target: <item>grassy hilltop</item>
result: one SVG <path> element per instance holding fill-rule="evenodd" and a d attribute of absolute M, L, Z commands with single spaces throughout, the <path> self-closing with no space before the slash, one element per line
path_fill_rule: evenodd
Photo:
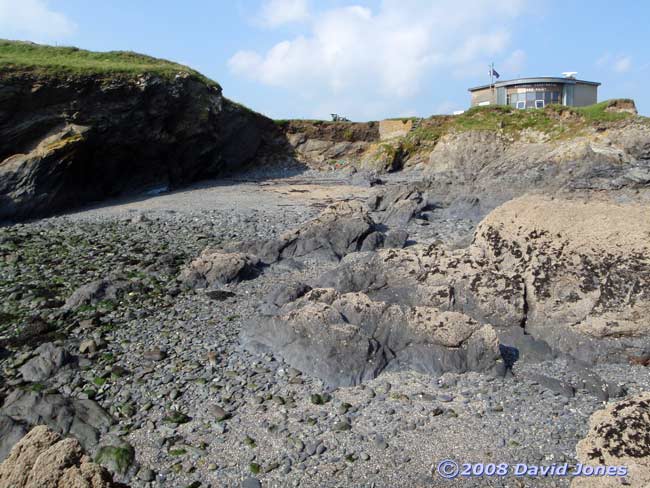
<path fill-rule="evenodd" d="M 608 100 L 594 105 L 583 107 L 570 107 L 559 105 L 550 105 L 542 109 L 519 110 L 508 106 L 474 107 L 457 116 L 434 116 L 424 120 L 419 127 L 413 131 L 412 137 L 422 140 L 434 140 L 446 133 L 454 131 L 481 130 L 493 130 L 512 134 L 516 134 L 527 129 L 539 131 L 547 134 L 553 138 L 571 136 L 585 128 L 601 124 L 609 124 L 638 117 L 630 112 L 612 110 L 621 103 L 634 103 L 630 100 Z"/>
<path fill-rule="evenodd" d="M 516 137 L 522 130 L 531 129 L 546 133 L 552 138 L 571 137 L 585 128 L 600 124 L 610 124 L 636 117 L 629 112 L 612 110 L 620 104 L 633 104 L 632 100 L 609 100 L 587 107 L 566 107 L 558 105 L 550 105 L 543 109 L 527 110 L 517 110 L 507 106 L 474 107 L 459 116 L 436 115 L 421 120 L 418 125 L 403 141 L 406 147 L 424 141 L 436 141 L 444 134 L 455 131 L 480 130 L 493 130 L 511 134 Z M 198 72 L 182 64 L 129 51 L 94 52 L 72 47 L 55 47 L 28 42 L 4 40 L 0 39 L 0 76 L 14 76 L 24 74 L 47 77 L 66 76 L 132 77 L 144 74 L 151 74 L 170 79 L 181 73 L 187 73 L 210 86 L 219 87 L 217 83 Z M 306 131 L 315 136 L 322 132 L 328 133 L 324 139 L 331 139 L 333 131 L 335 139 L 348 140 L 372 140 L 372 131 L 362 127 L 373 123 L 357 123 L 301 120 L 276 120 L 277 124 L 284 129 Z M 650 119 L 637 117 L 645 123 Z M 242 109 L 251 110 L 238 104 Z"/>
<path fill-rule="evenodd" d="M 7 73 L 31 73 L 41 76 L 75 75 L 80 76 L 133 76 L 143 74 L 152 74 L 167 78 L 172 78 L 181 72 L 187 73 L 212 86 L 218 86 L 218 84 L 196 71 L 186 66 L 174 62 L 128 51 L 93 52 L 73 47 L 57 47 L 18 41 L 0 40 L 0 75 Z"/>

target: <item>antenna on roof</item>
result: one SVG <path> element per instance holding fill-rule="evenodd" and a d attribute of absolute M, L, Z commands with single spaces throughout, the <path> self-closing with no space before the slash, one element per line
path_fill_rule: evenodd
<path fill-rule="evenodd" d="M 578 72 L 574 72 L 570 71 L 572 72 L 563 72 L 562 75 L 564 75 L 565 78 L 571 79 L 575 79 Z"/>

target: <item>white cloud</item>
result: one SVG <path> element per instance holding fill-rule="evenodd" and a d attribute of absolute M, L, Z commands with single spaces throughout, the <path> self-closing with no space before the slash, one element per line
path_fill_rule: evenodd
<path fill-rule="evenodd" d="M 604 52 L 596 61 L 596 65 L 602 67 L 606 66 L 610 62 L 611 58 L 611 54 L 608 52 Z"/>
<path fill-rule="evenodd" d="M 510 54 L 508 58 L 504 61 L 503 66 L 503 71 L 509 75 L 506 76 L 516 76 L 520 75 L 525 66 L 527 59 L 526 52 L 520 49 L 517 49 Z"/>
<path fill-rule="evenodd" d="M 270 27 L 276 27 L 284 24 L 303 21 L 309 17 L 309 6 L 307 0 L 265 0 L 260 13 L 260 20 L 263 25 Z"/>
<path fill-rule="evenodd" d="M 470 72 L 480 67 L 482 73 L 489 60 L 505 51 L 510 39 L 509 22 L 522 13 L 527 0 L 468 0 L 460 7 L 456 0 L 384 0 L 376 10 L 356 5 L 328 9 L 312 13 L 306 31 L 300 36 L 277 43 L 265 52 L 251 51 L 240 51 L 234 54 L 228 63 L 232 72 L 267 85 L 283 88 L 303 97 L 319 102 L 331 99 L 351 98 L 355 100 L 350 107 L 357 113 L 367 112 L 369 104 L 382 97 L 388 99 L 412 97 L 420 92 L 425 80 L 435 82 L 435 77 Z"/>
<path fill-rule="evenodd" d="M 608 52 L 604 52 L 603 55 L 596 60 L 596 65 L 602 68 L 610 69 L 618 73 L 623 73 L 627 72 L 631 69 L 632 65 L 632 61 L 631 57 L 626 55 L 620 54 L 615 56 Z"/>
<path fill-rule="evenodd" d="M 63 14 L 50 9 L 46 0 L 0 0 L 0 38 L 21 39 L 44 42 L 58 40 L 70 36 L 76 29 L 76 25 Z"/>
<path fill-rule="evenodd" d="M 631 58 L 628 56 L 624 56 L 622 57 L 621 57 L 615 61 L 613 67 L 616 72 L 620 73 L 624 73 L 630 70 L 632 63 Z"/>

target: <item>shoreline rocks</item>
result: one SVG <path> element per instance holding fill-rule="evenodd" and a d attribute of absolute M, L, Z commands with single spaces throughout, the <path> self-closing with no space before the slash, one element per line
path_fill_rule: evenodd
<path fill-rule="evenodd" d="M 75 438 L 64 438 L 44 426 L 38 426 L 25 435 L 13 448 L 10 454 L 0 465 L 0 488 L 54 488 L 59 487 L 82 488 L 125 488 L 122 484 L 114 483 L 110 474 L 103 468 L 94 462 L 84 453 L 80 444 Z"/>
<path fill-rule="evenodd" d="M 605 409 L 594 412 L 589 421 L 589 434 L 576 445 L 577 458 L 579 462 L 596 468 L 608 466 L 625 466 L 628 474 L 624 476 L 626 486 L 633 488 L 643 488 L 650 485 L 650 392 L 645 394 L 608 405 Z M 575 478 L 570 488 L 607 488 L 620 486 L 620 477 L 601 476 Z"/>
<path fill-rule="evenodd" d="M 477 371 L 501 376 L 505 371 L 495 331 L 488 325 L 482 325 L 458 312 L 444 312 L 432 307 L 406 307 L 374 301 L 362 293 L 339 294 L 334 289 L 312 289 L 301 298 L 282 307 L 277 315 L 266 320 L 254 320 L 245 325 L 240 336 L 244 345 L 255 351 L 271 351 L 282 356 L 293 367 L 319 378 L 332 387 L 355 385 L 374 378 L 386 369 L 397 370 L 411 369 L 437 376 L 447 372 Z"/>

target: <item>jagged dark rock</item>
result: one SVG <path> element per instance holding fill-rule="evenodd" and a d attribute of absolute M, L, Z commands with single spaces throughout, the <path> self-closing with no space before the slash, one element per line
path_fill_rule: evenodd
<path fill-rule="evenodd" d="M 100 433 L 107 431 L 113 422 L 112 417 L 100 406 L 92 400 L 72 399 L 59 394 L 42 393 L 17 389 L 9 394 L 0 410 L 0 414 L 10 418 L 15 422 L 25 425 L 45 424 L 53 430 L 64 435 L 74 435 L 88 452 L 92 452 L 99 441 Z M 8 437 L 0 438 L 0 452 L 7 452 L 15 441 Z"/>
<path fill-rule="evenodd" d="M 5 70 L 0 81 L 0 220 L 16 220 L 44 215 L 126 193 L 141 192 L 148 189 L 174 188 L 244 166 L 255 158 L 262 158 L 264 149 L 273 145 L 280 136 L 272 121 L 224 98 L 218 85 L 210 85 L 192 74 L 180 72 L 170 79 L 154 75 L 127 76 L 79 75 L 39 76 L 35 73 Z"/>
<path fill-rule="evenodd" d="M 266 264 L 275 263 L 285 259 L 310 257 L 318 257 L 322 259 L 336 261 L 353 252 L 372 250 L 388 245 L 403 246 L 408 235 L 403 232 L 387 235 L 379 229 L 366 208 L 360 202 L 348 201 L 328 206 L 319 216 L 296 229 L 282 234 L 279 238 L 268 241 L 243 243 L 238 246 L 238 250 L 257 256 Z"/>
<path fill-rule="evenodd" d="M 489 325 L 483 326 L 465 315 L 455 312 L 444 312 L 432 307 L 406 307 L 373 301 L 362 293 L 339 294 L 334 289 L 313 289 L 301 298 L 282 307 L 277 315 L 266 320 L 251 320 L 242 331 L 242 342 L 255 351 L 271 351 L 280 355 L 292 366 L 318 377 L 331 386 L 350 386 L 372 379 L 385 369 L 412 369 L 435 376 L 449 371 L 456 372 L 477 371 L 502 375 L 505 369 L 499 350 L 496 334 Z"/>
<path fill-rule="evenodd" d="M 24 380 L 30 382 L 39 382 L 45 380 L 57 372 L 63 366 L 67 364 L 71 360 L 70 356 L 64 348 L 50 343 L 45 343 L 34 350 L 35 356 L 20 367 L 20 372 Z"/>

